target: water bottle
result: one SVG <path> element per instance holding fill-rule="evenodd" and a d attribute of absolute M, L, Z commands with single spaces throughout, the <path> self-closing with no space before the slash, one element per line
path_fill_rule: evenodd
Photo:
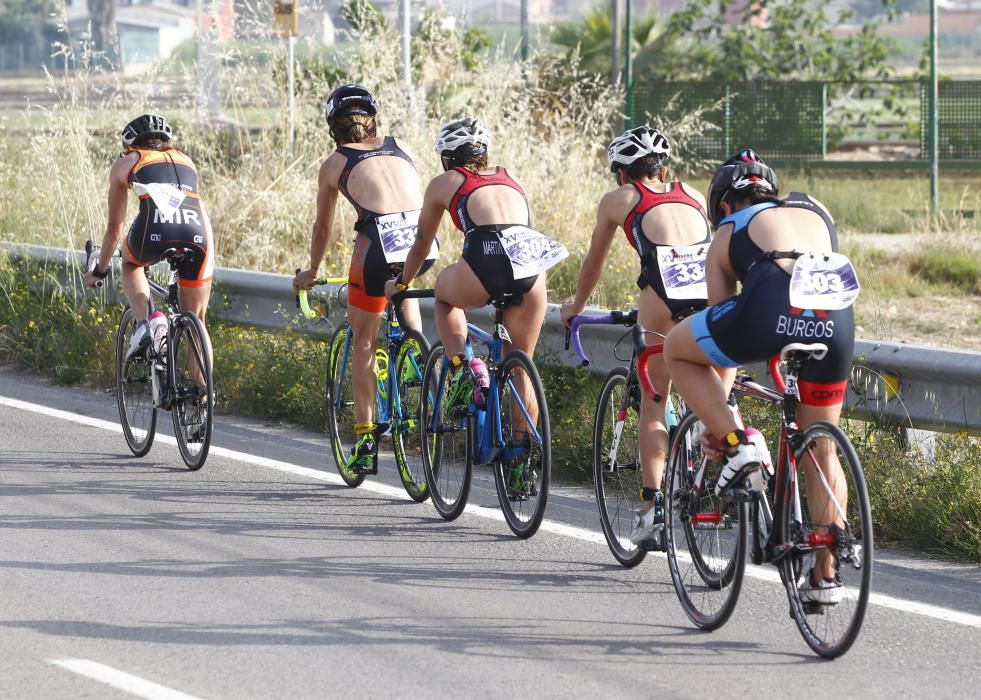
<path fill-rule="evenodd" d="M 149 325 L 152 348 L 154 353 L 161 357 L 165 355 L 166 351 L 168 321 L 166 316 L 163 312 L 156 310 L 149 316 Z"/>
<path fill-rule="evenodd" d="M 474 388 L 472 401 L 478 408 L 482 408 L 485 404 L 486 396 L 490 386 L 489 370 L 483 359 L 475 356 L 469 361 L 468 366 L 474 377 Z"/>

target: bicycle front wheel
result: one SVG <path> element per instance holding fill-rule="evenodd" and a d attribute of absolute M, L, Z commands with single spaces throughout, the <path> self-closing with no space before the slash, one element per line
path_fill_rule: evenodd
<path fill-rule="evenodd" d="M 446 520 L 454 520 L 462 513 L 468 500 L 473 468 L 473 436 L 475 423 L 473 414 L 469 411 L 448 412 L 445 407 L 449 399 L 450 390 L 448 377 L 441 377 L 444 354 L 442 344 L 437 343 L 429 353 L 423 377 L 420 420 L 423 468 L 433 504 L 439 514 Z"/>
<path fill-rule="evenodd" d="M 704 462 L 699 438 L 705 427 L 692 412 L 680 421 L 670 446 L 667 466 L 666 501 L 666 540 L 669 568 L 674 586 L 684 611 L 697 627 L 710 631 L 722 626 L 732 614 L 740 592 L 744 574 L 748 507 L 747 503 L 718 498 L 706 473 L 709 468 L 716 472 L 719 465 Z"/>
<path fill-rule="evenodd" d="M 175 394 L 171 409 L 176 440 L 182 458 L 189 469 L 195 471 L 203 467 L 209 451 L 213 428 L 214 394 L 211 360 L 204 329 L 200 319 L 192 312 L 182 312 L 174 321 L 171 329 L 172 352 L 168 352 L 173 372 Z"/>
<path fill-rule="evenodd" d="M 823 421 L 810 425 L 803 433 L 803 441 L 795 456 L 797 469 L 789 485 L 790 497 L 784 500 L 781 540 L 793 548 L 784 561 L 782 572 L 792 615 L 807 644 L 821 657 L 832 658 L 845 654 L 860 633 L 870 593 L 874 553 L 871 510 L 863 473 L 858 456 L 844 432 L 836 425 Z M 817 578 L 830 580 L 817 582 Z"/>
<path fill-rule="evenodd" d="M 429 488 L 423 465 L 423 446 L 420 421 L 423 376 L 426 358 L 430 348 L 426 338 L 408 329 L 397 350 L 395 379 L 397 385 L 398 406 L 392 418 L 392 438 L 398 473 L 404 487 L 412 500 L 423 503 L 429 496 Z"/>
<path fill-rule="evenodd" d="M 505 520 L 514 534 L 523 539 L 531 537 L 540 527 L 546 508 L 551 468 L 550 429 L 547 405 L 540 377 L 531 358 L 524 351 L 514 350 L 504 360 L 498 370 L 498 404 L 503 442 L 502 453 L 495 462 L 495 484 Z"/>
<path fill-rule="evenodd" d="M 619 563 L 628 568 L 636 566 L 645 559 L 647 551 L 632 543 L 629 538 L 633 525 L 634 513 L 642 508 L 641 491 L 643 483 L 638 440 L 639 405 L 638 384 L 628 381 L 628 369 L 619 367 L 609 373 L 602 389 L 594 416 L 593 437 L 593 471 L 596 499 L 604 535 L 612 554 Z"/>
<path fill-rule="evenodd" d="M 132 309 L 127 306 L 122 315 L 117 335 L 116 350 L 116 395 L 121 425 L 126 443 L 133 454 L 138 457 L 142 457 L 150 450 L 155 436 L 157 417 L 157 410 L 153 403 L 152 380 L 153 365 L 147 350 L 139 351 L 131 358 L 127 359 L 130 338 L 136 326 Z"/>
<path fill-rule="evenodd" d="M 355 421 L 353 380 L 352 373 L 352 333 L 349 325 L 345 324 L 335 332 L 328 350 L 328 370 L 326 384 L 326 405 L 327 425 L 331 448 L 337 469 L 344 482 L 351 487 L 360 486 L 366 478 L 365 474 L 356 472 L 347 467 L 347 459 L 351 454 L 357 438 L 354 429 Z"/>

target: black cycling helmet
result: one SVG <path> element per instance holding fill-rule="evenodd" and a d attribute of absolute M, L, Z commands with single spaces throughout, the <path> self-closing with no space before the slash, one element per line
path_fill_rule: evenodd
<path fill-rule="evenodd" d="M 736 191 L 752 187 L 758 188 L 776 196 L 778 192 L 778 179 L 773 170 L 766 165 L 752 149 L 746 149 L 727 159 L 718 169 L 709 185 L 708 196 L 708 213 L 713 226 L 717 226 L 724 217 L 720 206 L 723 200 L 730 201 L 731 194 Z"/>
<path fill-rule="evenodd" d="M 325 117 L 328 125 L 332 125 L 334 120 L 343 114 L 364 114 L 374 117 L 377 113 L 377 102 L 368 89 L 359 84 L 351 83 L 336 88 L 328 97 L 325 110 Z"/>
<path fill-rule="evenodd" d="M 121 133 L 120 138 L 123 147 L 130 147 L 138 137 L 143 136 L 157 137 L 163 140 L 170 141 L 173 135 L 172 128 L 164 117 L 156 114 L 148 113 L 140 116 L 128 123 Z"/>

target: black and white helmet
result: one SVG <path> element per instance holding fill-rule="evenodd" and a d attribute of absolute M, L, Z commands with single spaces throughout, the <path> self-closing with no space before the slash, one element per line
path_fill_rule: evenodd
<path fill-rule="evenodd" d="M 725 216 L 720 204 L 725 200 L 731 203 L 735 193 L 741 190 L 754 189 L 776 196 L 779 191 L 779 183 L 776 173 L 764 163 L 762 159 L 751 149 L 745 149 L 731 157 L 720 166 L 713 177 L 708 190 L 708 215 L 713 224 L 716 228 Z"/>
<path fill-rule="evenodd" d="M 166 141 L 171 141 L 173 134 L 172 128 L 164 117 L 156 114 L 147 113 L 140 116 L 128 123 L 121 133 L 120 139 L 123 147 L 131 147 L 137 138 L 144 135 L 159 138 Z"/>
<path fill-rule="evenodd" d="M 479 155 L 486 153 L 491 140 L 490 134 L 477 118 L 465 118 L 460 120 L 451 121 L 441 126 L 436 139 L 435 146 L 438 155 L 449 157 L 461 147 L 472 143 L 470 154 Z"/>
<path fill-rule="evenodd" d="M 670 145 L 666 137 L 659 131 L 647 125 L 643 125 L 629 130 L 614 139 L 608 147 L 607 156 L 607 162 L 611 172 L 616 172 L 618 168 L 627 166 L 642 158 L 654 155 L 662 163 L 670 158 Z"/>

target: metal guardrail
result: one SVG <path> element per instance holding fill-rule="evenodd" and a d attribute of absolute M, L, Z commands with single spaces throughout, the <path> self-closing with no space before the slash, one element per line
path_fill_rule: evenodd
<path fill-rule="evenodd" d="M 846 408 L 858 417 L 879 418 L 903 427 L 981 435 L 981 352 L 942 349 L 934 347 L 865 340 L 858 340 Z M 344 304 L 334 302 L 338 288 L 312 295 L 325 305 L 326 317 L 313 321 L 302 320 L 296 308 L 290 276 L 221 268 L 217 269 L 211 314 L 231 323 L 269 330 L 283 329 L 291 324 L 303 332 L 326 337 L 345 319 Z M 611 349 L 628 329 L 618 327 L 596 326 L 587 328 L 582 337 L 584 350 L 591 359 L 590 370 L 603 373 L 620 364 Z M 577 365 L 572 353 L 564 349 L 565 332 L 559 317 L 559 306 L 549 304 L 536 356 L 543 364 Z M 80 275 L 84 254 L 60 249 L 3 243 L 13 259 L 32 260 L 57 265 L 60 275 Z M 433 300 L 420 300 L 426 334 L 433 338 L 437 337 L 433 323 Z M 494 321 L 491 307 L 468 312 L 468 317 L 479 325 L 489 325 Z M 111 301 L 121 298 L 112 282 L 103 288 Z M 629 338 L 623 343 L 621 356 L 629 356 Z M 749 369 L 765 377 L 763 364 Z"/>

